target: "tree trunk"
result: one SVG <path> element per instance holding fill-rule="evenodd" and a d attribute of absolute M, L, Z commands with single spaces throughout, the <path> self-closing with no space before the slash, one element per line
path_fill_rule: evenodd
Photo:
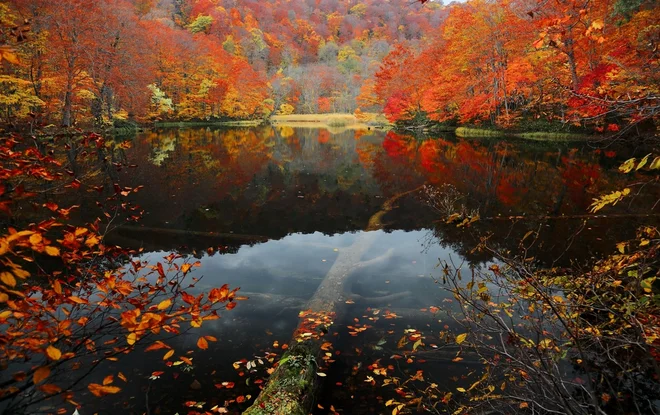
<path fill-rule="evenodd" d="M 71 127 L 73 124 L 73 115 L 72 110 L 73 90 L 74 74 L 75 62 L 75 58 L 71 57 L 67 60 L 68 64 L 68 68 L 66 88 L 62 113 L 62 126 L 67 127 Z"/>
<path fill-rule="evenodd" d="M 573 45 L 574 44 L 573 39 L 569 37 L 566 41 L 566 48 L 565 53 L 567 57 L 572 80 L 572 90 L 577 91 L 579 80 L 577 72 L 577 66 L 575 58 L 574 50 Z"/>

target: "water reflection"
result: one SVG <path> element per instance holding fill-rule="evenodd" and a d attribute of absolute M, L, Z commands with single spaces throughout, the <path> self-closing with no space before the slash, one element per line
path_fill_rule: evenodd
<path fill-rule="evenodd" d="M 148 353 L 129 355 L 109 369 L 133 373 L 131 384 L 111 406 L 129 413 L 144 413 L 147 386 L 153 413 L 181 411 L 185 401 L 206 401 L 207 407 L 246 395 L 257 396 L 266 369 L 262 367 L 242 375 L 231 366 L 233 362 L 282 351 L 274 344 L 287 344 L 298 322 L 298 313 L 310 299 L 342 250 L 350 249 L 367 228 L 376 212 L 383 211 L 373 243 L 360 260 L 370 265 L 354 268 L 341 299 L 343 315 L 330 334 L 337 350 L 341 350 L 329 382 L 355 380 L 344 388 L 330 388 L 323 402 L 360 406 L 360 413 L 380 412 L 373 395 L 355 375 L 355 362 L 367 362 L 397 354 L 397 341 L 405 328 L 418 328 L 430 336 L 453 324 L 446 314 L 452 301 L 435 283 L 438 260 L 465 261 L 466 272 L 491 260 L 488 254 L 474 250 L 482 235 L 491 234 L 493 247 L 514 250 L 527 231 L 539 231 L 540 237 L 530 253 L 543 265 L 566 264 L 573 260 L 586 261 L 598 252 L 611 252 L 615 242 L 634 232 L 637 218 L 584 218 L 592 197 L 623 185 L 622 178 L 613 171 L 624 154 L 601 153 L 588 147 L 552 146 L 463 140 L 447 137 L 424 139 L 377 131 L 362 132 L 265 127 L 245 129 L 160 130 L 138 135 L 130 148 L 116 155 L 140 167 L 119 173 L 121 185 L 145 188 L 131 197 L 146 213 L 140 224 L 120 227 L 107 240 L 121 245 L 145 248 L 142 259 L 153 263 L 174 250 L 201 260 L 199 292 L 227 283 L 251 298 L 217 320 L 169 341 L 181 354 L 194 349 L 195 370 L 188 372 L 169 367 L 160 383 L 147 380 L 152 372 L 163 369 L 162 357 Z M 406 193 L 426 185 L 433 189 L 451 186 L 460 197 L 454 207 L 462 214 L 478 213 L 480 219 L 467 228 L 445 223 L 429 201 L 429 189 Z M 462 375 L 476 363 L 442 358 L 425 365 L 410 364 L 408 370 L 424 369 L 429 379 L 451 390 L 450 377 Z M 202 334 L 218 338 L 208 350 L 196 350 L 195 343 Z M 346 326 L 357 322 L 370 328 L 361 336 L 350 336 Z M 224 381 L 241 385 L 230 391 L 214 387 Z M 351 395 L 365 397 L 358 403 L 352 402 Z M 245 409 L 245 405 L 231 404 L 234 411 Z M 401 318 L 385 319 L 387 311 Z M 432 307 L 441 309 L 435 314 L 424 311 Z M 387 200 L 396 201 L 382 211 Z M 620 213 L 635 213 L 623 207 Z M 96 408 L 90 400 L 87 408 Z"/>
<path fill-rule="evenodd" d="M 424 191 L 399 199 L 395 207 L 382 219 L 386 230 L 411 230 L 433 227 L 441 241 L 477 263 L 488 258 L 471 252 L 476 238 L 470 235 L 494 234 L 500 245 L 516 246 L 517 238 L 530 230 L 543 230 L 543 247 L 538 258 L 547 264 L 558 258 L 589 258 L 596 253 L 611 249 L 612 243 L 635 226 L 634 216 L 623 226 L 621 220 L 593 219 L 585 226 L 583 217 L 591 200 L 602 192 L 622 186 L 623 178 L 612 171 L 619 160 L 628 156 L 611 150 L 603 152 L 586 147 L 460 140 L 449 137 L 424 139 L 377 131 L 331 133 L 325 130 L 284 127 L 237 129 L 174 129 L 150 132 L 138 136 L 123 156 L 140 167 L 124 174 L 121 181 L 129 186 L 145 185 L 145 189 L 133 197 L 147 213 L 141 225 L 146 231 L 124 228 L 116 234 L 121 243 L 145 246 L 152 250 L 171 250 L 183 245 L 204 249 L 208 246 L 223 246 L 231 252 L 243 244 L 284 237 L 293 233 L 314 233 L 334 234 L 366 229 L 370 216 L 390 197 L 425 184 L 437 187 L 449 184 L 462 196 L 460 204 L 466 211 L 479 213 L 481 220 L 473 225 L 478 233 L 434 223 L 442 215 L 429 208 Z M 567 238 L 580 230 L 586 243 L 571 246 L 570 252 L 562 256 L 568 245 Z"/>

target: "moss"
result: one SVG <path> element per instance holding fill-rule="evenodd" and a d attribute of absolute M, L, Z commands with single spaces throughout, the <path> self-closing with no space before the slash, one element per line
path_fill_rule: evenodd
<path fill-rule="evenodd" d="M 514 135 L 520 138 L 531 140 L 542 141 L 577 141 L 584 140 L 588 138 L 588 136 L 583 134 L 569 133 L 545 132 L 528 132 L 524 133 L 520 133 Z"/>
<path fill-rule="evenodd" d="M 316 386 L 316 373 L 317 365 L 313 347 L 301 343 L 292 347 L 280 360 L 279 365 L 269 380 L 266 386 L 252 406 L 246 410 L 243 414 L 254 415 L 307 415 L 310 410 Z"/>
<path fill-rule="evenodd" d="M 502 131 L 486 129 L 482 129 L 463 127 L 459 127 L 455 130 L 455 134 L 459 137 L 465 138 L 486 137 L 504 137 L 506 134 Z"/>

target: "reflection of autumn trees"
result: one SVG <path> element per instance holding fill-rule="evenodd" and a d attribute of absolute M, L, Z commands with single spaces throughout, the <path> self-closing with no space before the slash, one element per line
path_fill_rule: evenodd
<path fill-rule="evenodd" d="M 594 196 L 624 186 L 619 176 L 608 173 L 617 166 L 616 151 L 525 146 L 521 144 L 445 139 L 419 139 L 394 133 L 364 132 L 357 137 L 352 131 L 334 134 L 313 129 L 281 127 L 242 129 L 163 130 L 141 134 L 131 145 L 108 143 L 95 154 L 85 154 L 82 147 L 70 144 L 76 168 L 67 163 L 67 169 L 85 184 L 80 190 L 57 188 L 47 196 L 60 204 L 81 204 L 80 214 L 93 219 L 99 212 L 96 202 L 99 196 L 114 192 L 116 183 L 132 188 L 142 185 L 145 189 L 129 196 L 145 213 L 143 223 L 147 227 L 281 237 L 292 232 L 324 232 L 330 234 L 364 228 L 369 218 L 388 197 L 426 184 L 439 188 L 446 183 L 461 193 L 466 212 L 479 211 L 482 219 L 471 225 L 479 234 L 494 233 L 497 242 L 507 247 L 530 231 L 543 227 L 543 257 L 560 256 L 574 233 L 583 226 L 584 218 L 566 219 L 561 216 L 583 215 Z M 397 200 L 397 206 L 382 219 L 389 229 L 420 229 L 441 218 L 426 206 L 422 192 Z M 611 248 L 609 237 L 616 237 L 635 227 L 623 226 L 620 220 L 592 219 L 584 228 L 580 255 L 590 255 L 589 249 Z M 472 232 L 441 223 L 437 228 L 443 241 L 472 260 L 483 259 L 470 252 L 476 242 L 470 240 Z M 195 238 L 163 237 L 173 247 L 183 243 L 193 243 Z M 626 212 L 628 206 L 621 204 L 619 212 Z"/>
<path fill-rule="evenodd" d="M 296 231 L 309 232 L 320 231 L 331 233 L 362 228 L 381 201 L 375 197 L 379 190 L 357 161 L 355 150 L 356 143 L 351 132 L 321 135 L 317 129 L 268 128 L 253 129 L 189 130 L 166 130 L 142 134 L 126 154 L 132 161 L 151 160 L 151 163 L 140 162 L 139 168 L 124 178 L 130 182 L 144 184 L 149 193 L 135 195 L 136 202 L 149 212 L 144 221 L 146 226 L 160 226 L 184 229 L 263 235 L 278 237 Z"/>
<path fill-rule="evenodd" d="M 370 215 L 377 210 L 385 197 L 415 188 L 425 183 L 436 186 L 451 184 L 465 197 L 461 200 L 469 211 L 477 209 L 483 219 L 472 226 L 499 234 L 506 245 L 508 235 L 523 234 L 543 221 L 540 217 L 582 214 L 595 195 L 619 185 L 601 165 L 604 156 L 592 151 L 526 147 L 512 144 L 441 139 L 420 140 L 390 132 L 384 138 L 380 133 L 364 134 L 357 140 L 352 132 L 333 134 L 313 129 L 282 127 L 257 129 L 195 130 L 167 130 L 143 135 L 127 153 L 129 160 L 145 160 L 152 156 L 153 163 L 140 163 L 140 167 L 128 174 L 129 185 L 143 184 L 150 191 L 135 195 L 137 201 L 148 213 L 145 225 L 207 231 L 226 232 L 277 237 L 293 232 L 323 232 L 332 233 L 363 228 Z M 384 218 L 384 223 L 396 229 L 422 228 L 428 225 L 436 217 L 420 201 L 421 195 L 400 200 L 397 207 Z M 566 238 L 575 232 L 581 220 L 556 220 L 547 222 L 555 239 L 545 242 L 560 250 L 566 247 Z M 451 225 L 444 230 L 448 242 L 454 241 L 458 250 L 467 254 L 471 248 L 465 233 Z M 524 215 L 533 219 L 521 220 L 515 227 L 504 217 Z"/>
<path fill-rule="evenodd" d="M 599 155 L 585 150 L 572 150 L 540 151 L 503 142 L 452 141 L 439 138 L 420 141 L 412 137 L 389 132 L 382 144 L 382 157 L 376 157 L 367 151 L 367 146 L 359 148 L 360 160 L 373 167 L 374 175 L 384 181 L 393 180 L 411 185 L 427 182 L 434 185 L 451 184 L 467 197 L 470 207 L 483 209 L 482 215 L 525 213 L 545 214 L 551 211 L 558 213 L 582 212 L 599 192 L 610 186 L 607 180 L 600 180 L 602 173 L 599 163 Z M 386 174 L 396 171 L 400 174 Z"/>
<path fill-rule="evenodd" d="M 543 230 L 538 246 L 538 259 L 550 261 L 559 258 L 568 259 L 572 256 L 589 257 L 594 251 L 610 249 L 611 243 L 604 235 L 625 234 L 635 227 L 622 224 L 622 220 L 593 219 L 585 226 L 582 215 L 594 197 L 606 190 L 622 185 L 620 177 L 610 173 L 602 167 L 603 153 L 589 149 L 539 148 L 489 141 L 446 140 L 441 138 L 421 140 L 390 132 L 380 145 L 372 143 L 359 143 L 357 150 L 360 162 L 369 170 L 385 193 L 390 189 L 412 188 L 425 182 L 436 187 L 449 183 L 464 197 L 460 201 L 467 211 L 478 210 L 482 219 L 472 225 L 475 232 L 466 231 L 453 224 L 439 223 L 437 230 L 442 241 L 473 261 L 489 259 L 471 251 L 479 240 L 474 235 L 494 234 L 492 243 L 511 249 L 530 230 Z M 572 236 L 584 227 L 580 246 L 571 248 L 570 254 L 562 255 L 572 244 Z"/>

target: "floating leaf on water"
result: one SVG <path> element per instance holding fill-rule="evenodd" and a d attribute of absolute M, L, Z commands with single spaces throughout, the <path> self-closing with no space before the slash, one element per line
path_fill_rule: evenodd
<path fill-rule="evenodd" d="M 456 337 L 456 344 L 460 345 L 462 343 L 465 341 L 468 335 L 467 333 L 464 333 L 457 336 Z"/>

